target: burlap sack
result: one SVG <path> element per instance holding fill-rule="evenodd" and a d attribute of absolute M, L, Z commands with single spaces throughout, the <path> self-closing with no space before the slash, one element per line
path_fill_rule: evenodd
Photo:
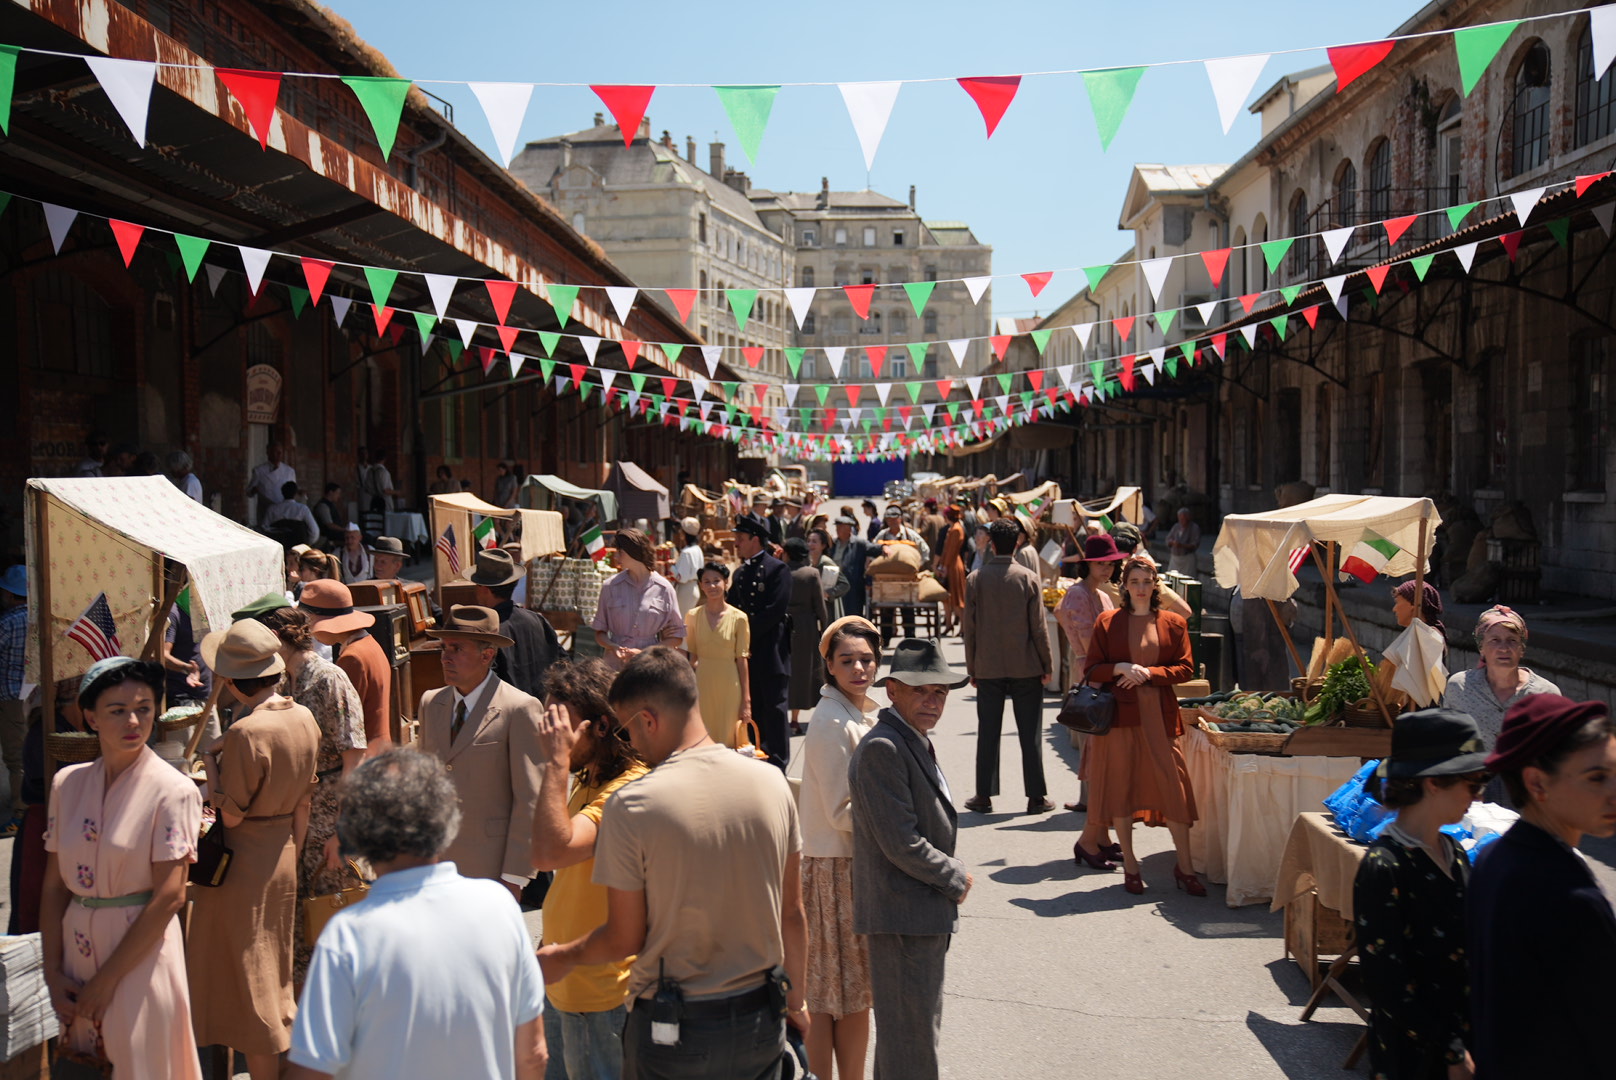
<path fill-rule="evenodd" d="M 868 576 L 901 580 L 916 580 L 922 564 L 918 548 L 911 544 L 899 542 L 888 542 L 883 546 L 889 554 L 878 555 L 872 562 L 868 571 Z"/>
<path fill-rule="evenodd" d="M 929 571 L 920 575 L 918 586 L 918 602 L 939 602 L 946 601 L 948 594 L 947 587 Z"/>

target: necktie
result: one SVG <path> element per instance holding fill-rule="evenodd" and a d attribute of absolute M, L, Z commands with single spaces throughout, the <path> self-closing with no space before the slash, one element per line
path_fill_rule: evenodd
<path fill-rule="evenodd" d="M 937 757 L 934 746 L 930 739 L 926 737 L 926 744 L 929 755 L 935 766 L 937 762 Z"/>
<path fill-rule="evenodd" d="M 451 743 L 456 740 L 464 725 L 467 714 L 466 702 L 462 699 L 456 706 L 450 729 Z"/>

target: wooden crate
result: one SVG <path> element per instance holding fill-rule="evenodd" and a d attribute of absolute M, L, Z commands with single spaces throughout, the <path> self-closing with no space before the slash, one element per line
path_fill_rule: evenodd
<path fill-rule="evenodd" d="M 1310 986 L 1316 989 L 1325 975 L 1319 963 L 1321 957 L 1336 957 L 1348 952 L 1354 944 L 1353 924 L 1333 910 L 1325 907 L 1318 902 L 1316 891 L 1310 890 L 1286 905 L 1284 911 L 1284 938 L 1286 954 L 1295 959 L 1309 978 Z"/>
<path fill-rule="evenodd" d="M 874 579 L 871 585 L 871 594 L 873 602 L 882 604 L 897 603 L 919 603 L 919 581 L 897 581 Z"/>

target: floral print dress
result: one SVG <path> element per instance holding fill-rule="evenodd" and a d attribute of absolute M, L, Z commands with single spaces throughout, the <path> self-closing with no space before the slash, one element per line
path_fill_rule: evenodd
<path fill-rule="evenodd" d="M 58 771 L 51 791 L 45 837 L 45 849 L 56 854 L 59 871 L 69 891 L 76 896 L 110 898 L 152 891 L 152 864 L 175 861 L 194 862 L 202 810 L 197 785 L 144 747 L 135 762 L 109 784 L 103 760 L 71 766 Z M 171 918 L 158 945 L 119 982 L 99 1029 L 104 1053 L 121 1080 L 201 1080 L 199 1061 L 193 1033 L 186 965 L 179 921 Z M 71 901 L 63 917 L 61 971 L 82 986 L 112 954 L 144 908 L 140 906 L 88 908 Z M 87 1021 L 78 1020 L 65 1037 L 77 1050 L 94 1051 L 97 1032 Z"/>

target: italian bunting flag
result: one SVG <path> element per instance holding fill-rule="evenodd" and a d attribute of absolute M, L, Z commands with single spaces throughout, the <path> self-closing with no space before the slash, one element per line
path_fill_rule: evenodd
<path fill-rule="evenodd" d="M 593 525 L 578 538 L 591 558 L 597 563 L 606 557 L 606 548 L 599 525 Z"/>
<path fill-rule="evenodd" d="M 1372 584 L 1393 557 L 1401 550 L 1397 545 L 1373 532 L 1366 531 L 1340 566 L 1340 575 L 1343 580 L 1350 575 L 1367 584 Z"/>

